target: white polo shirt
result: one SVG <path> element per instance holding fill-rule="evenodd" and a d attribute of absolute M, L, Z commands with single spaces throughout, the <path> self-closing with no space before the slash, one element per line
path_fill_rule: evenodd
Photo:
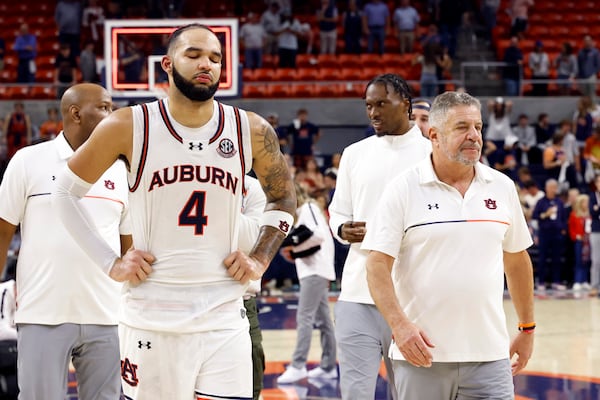
<path fill-rule="evenodd" d="M 423 137 L 419 128 L 415 125 L 403 135 L 371 136 L 353 144 L 344 149 L 339 168 L 334 196 L 328 209 L 330 216 L 329 224 L 334 235 L 341 243 L 348 243 L 337 236 L 338 226 L 350 220 L 367 222 L 367 232 L 370 228 L 370 220 L 377 209 L 377 204 L 385 187 L 397 176 L 431 154 L 431 142 Z M 360 250 L 360 243 L 354 243 L 350 247 L 343 270 L 339 300 L 365 304 L 374 304 L 368 288 L 366 277 L 366 260 L 368 252 Z"/>
<path fill-rule="evenodd" d="M 73 152 L 61 132 L 54 140 L 23 148 L 10 161 L 0 188 L 0 217 L 14 225 L 21 225 L 22 242 L 17 265 L 17 302 L 16 323 L 30 323 L 52 325 L 64 323 L 116 325 L 121 285 L 108 277 L 80 248 L 65 229 L 51 206 L 51 196 L 56 178 Z M 120 234 L 131 234 L 131 228 L 127 214 L 129 192 L 125 165 L 121 160 L 110 167 L 82 200 L 89 213 L 94 216 L 96 225 L 100 233 L 116 252 L 120 255 Z"/>
<path fill-rule="evenodd" d="M 391 182 L 386 189 L 362 245 L 362 250 L 376 250 L 396 258 L 392 273 L 396 295 L 408 318 L 422 329 L 437 347 L 430 349 L 434 362 L 474 362 L 504 359 L 509 357 L 509 337 L 506 328 L 503 300 L 504 276 L 503 251 L 514 253 L 528 248 L 532 242 L 513 182 L 503 174 L 482 164 L 477 164 L 475 177 L 464 197 L 454 188 L 438 180 L 429 158 Z M 394 343 L 389 351 L 392 359 L 404 359 Z"/>

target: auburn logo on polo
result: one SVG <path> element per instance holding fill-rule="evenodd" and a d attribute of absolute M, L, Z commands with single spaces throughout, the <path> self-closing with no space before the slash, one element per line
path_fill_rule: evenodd
<path fill-rule="evenodd" d="M 104 186 L 109 190 L 114 190 L 115 188 L 115 183 L 113 181 L 109 180 L 104 180 Z"/>
<path fill-rule="evenodd" d="M 123 359 L 125 360 L 121 360 L 121 376 L 124 381 L 131 386 L 137 386 L 139 382 L 137 375 L 137 371 L 138 365 L 130 362 L 128 358 Z"/>

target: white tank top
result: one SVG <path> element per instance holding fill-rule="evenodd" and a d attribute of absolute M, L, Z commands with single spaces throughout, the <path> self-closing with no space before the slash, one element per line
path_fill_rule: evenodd
<path fill-rule="evenodd" d="M 229 277 L 222 261 L 237 247 L 237 232 L 245 174 L 251 169 L 252 157 L 249 122 L 245 111 L 214 101 L 214 113 L 209 122 L 200 128 L 188 128 L 176 122 L 168 112 L 167 99 L 158 101 L 133 107 L 133 146 L 131 166 L 128 178 L 130 189 L 130 211 L 135 248 L 151 252 L 157 258 L 148 280 L 138 286 L 124 285 L 121 318 L 122 322 L 133 327 L 171 332 L 196 332 L 224 328 L 233 328 L 247 324 L 241 299 L 247 287 Z"/>

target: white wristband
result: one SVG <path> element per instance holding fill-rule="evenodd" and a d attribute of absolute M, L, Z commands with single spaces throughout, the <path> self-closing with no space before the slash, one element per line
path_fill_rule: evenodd
<path fill-rule="evenodd" d="M 262 226 L 271 226 L 277 229 L 283 233 L 287 236 L 291 230 L 294 222 L 294 216 L 293 216 L 287 212 L 279 210 L 270 210 L 264 212 L 261 217 L 260 224 Z"/>

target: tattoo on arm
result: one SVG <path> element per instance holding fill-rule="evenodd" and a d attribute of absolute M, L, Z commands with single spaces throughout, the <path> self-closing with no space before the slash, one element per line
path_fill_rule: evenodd
<path fill-rule="evenodd" d="M 267 226 L 263 226 L 260 231 L 259 236 L 255 245 L 249 255 L 256 258 L 262 262 L 267 268 L 279 249 L 285 237 L 281 232 L 273 227 Z"/>
<path fill-rule="evenodd" d="M 290 193 L 296 193 L 291 180 L 290 173 L 283 155 L 280 150 L 277 136 L 273 128 L 266 122 L 260 131 L 259 138 L 263 145 L 256 156 L 261 159 L 266 161 L 268 166 L 264 172 L 263 189 L 267 197 L 267 202 L 278 206 L 276 208 L 293 213 L 296 207 L 295 197 L 290 197 Z"/>

